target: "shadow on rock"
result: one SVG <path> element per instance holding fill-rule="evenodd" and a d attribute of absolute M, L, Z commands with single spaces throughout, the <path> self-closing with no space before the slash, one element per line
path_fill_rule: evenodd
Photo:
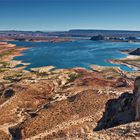
<path fill-rule="evenodd" d="M 135 110 L 132 104 L 133 98 L 133 94 L 128 93 L 124 93 L 117 99 L 112 99 L 107 102 L 106 105 L 105 111 L 102 118 L 99 120 L 98 124 L 94 130 L 95 131 L 96 131 L 109 128 L 119 125 L 124 124 L 131 122 L 135 120 Z"/>
<path fill-rule="evenodd" d="M 9 98 L 15 95 L 15 93 L 13 89 L 11 88 L 9 88 L 5 90 L 2 95 L 2 98 Z"/>
<path fill-rule="evenodd" d="M 12 128 L 9 128 L 9 131 L 12 137 L 12 140 L 21 140 L 22 138 L 21 130 L 19 126 L 18 125 Z"/>

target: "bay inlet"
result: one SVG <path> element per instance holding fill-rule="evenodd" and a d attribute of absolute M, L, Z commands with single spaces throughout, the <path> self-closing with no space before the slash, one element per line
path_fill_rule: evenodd
<path fill-rule="evenodd" d="M 10 42 L 15 44 L 18 46 L 24 47 L 28 47 L 30 48 L 24 51 L 22 56 L 15 57 L 14 59 L 23 61 L 25 63 L 30 63 L 30 65 L 28 65 L 26 69 L 29 69 L 34 67 L 49 66 L 51 65 L 56 67 L 57 68 L 64 68 L 83 67 L 89 70 L 89 66 L 93 64 L 97 65 L 106 66 L 117 66 L 126 71 L 132 71 L 132 69 L 126 66 L 117 64 L 112 64 L 106 61 L 110 59 L 115 59 L 122 58 L 127 56 L 127 54 L 122 54 L 119 50 L 133 48 L 138 48 L 140 45 L 140 43 L 117 42 L 109 42 L 101 41 L 95 42 L 97 41 L 83 40 L 77 40 L 79 41 L 67 42 L 59 42 L 55 43 L 45 42 L 21 42 L 23 41 L 17 42 Z"/>

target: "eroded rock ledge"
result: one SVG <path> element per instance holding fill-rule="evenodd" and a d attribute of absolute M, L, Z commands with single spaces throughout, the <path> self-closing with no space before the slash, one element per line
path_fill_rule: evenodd
<path fill-rule="evenodd" d="M 128 93 L 128 92 L 121 94 L 121 96 L 120 97 L 116 99 L 112 99 L 107 102 L 106 105 L 105 111 L 102 118 L 101 119 L 98 123 L 97 127 L 94 129 L 95 131 L 109 128 L 120 125 L 125 124 L 136 121 L 140 121 L 140 77 L 135 78 L 134 87 L 133 93 Z"/>

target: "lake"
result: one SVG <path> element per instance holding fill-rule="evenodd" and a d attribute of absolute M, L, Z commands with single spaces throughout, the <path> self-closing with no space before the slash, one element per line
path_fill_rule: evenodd
<path fill-rule="evenodd" d="M 83 40 L 77 40 L 79 41 L 69 42 L 50 43 L 46 42 L 10 42 L 15 44 L 18 46 L 22 46 L 29 47 L 29 49 L 23 52 L 23 56 L 19 56 L 14 58 L 14 60 L 21 60 L 26 63 L 32 63 L 26 68 L 29 69 L 35 67 L 47 66 L 52 65 L 58 68 L 64 68 L 83 67 L 89 69 L 90 64 L 95 64 L 105 66 L 119 66 L 124 70 L 129 71 L 133 70 L 123 65 L 120 65 L 112 64 L 106 61 L 109 59 L 113 59 L 125 57 L 127 56 L 127 54 L 123 54 L 118 51 L 120 50 L 132 48 L 136 48 L 140 46 L 140 43 L 136 43 L 118 42 L 109 42 L 101 41 L 95 42 L 97 41 Z"/>

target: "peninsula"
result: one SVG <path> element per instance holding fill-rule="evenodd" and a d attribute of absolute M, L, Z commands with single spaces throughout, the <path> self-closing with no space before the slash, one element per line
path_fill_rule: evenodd
<path fill-rule="evenodd" d="M 122 50 L 120 51 L 123 53 L 125 53 L 129 55 L 125 58 L 111 60 L 107 60 L 112 63 L 125 65 L 139 71 L 140 69 L 140 48 L 136 48 L 136 49 Z"/>

